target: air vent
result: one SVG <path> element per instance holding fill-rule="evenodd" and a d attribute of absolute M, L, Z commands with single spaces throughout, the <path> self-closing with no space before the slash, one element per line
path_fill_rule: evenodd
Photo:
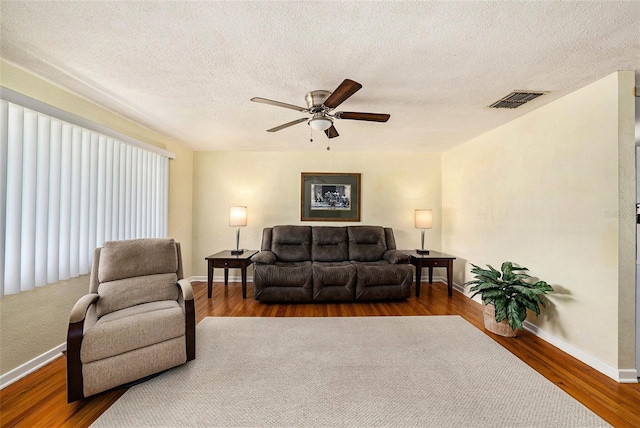
<path fill-rule="evenodd" d="M 516 108 L 546 93 L 544 92 L 518 91 L 514 91 L 501 99 L 497 101 L 489 106 L 491 108 L 507 108 L 511 109 Z"/>

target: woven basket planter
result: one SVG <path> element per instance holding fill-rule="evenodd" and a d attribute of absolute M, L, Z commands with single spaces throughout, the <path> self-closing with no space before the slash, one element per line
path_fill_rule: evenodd
<path fill-rule="evenodd" d="M 508 323 L 506 319 L 499 323 L 495 319 L 495 308 L 493 304 L 488 305 L 483 305 L 483 311 L 484 325 L 487 330 L 498 335 L 506 337 L 517 337 L 516 331 L 511 328 Z"/>

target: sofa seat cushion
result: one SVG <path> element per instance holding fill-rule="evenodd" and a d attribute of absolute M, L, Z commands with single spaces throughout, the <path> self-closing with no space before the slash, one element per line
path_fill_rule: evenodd
<path fill-rule="evenodd" d="M 102 317 L 90 328 L 85 332 L 81 348 L 81 363 L 87 363 L 120 354 L 185 335 L 185 316 L 177 301 L 158 301 L 138 305 L 110 313 Z"/>
<path fill-rule="evenodd" d="M 259 265 L 255 266 L 254 275 L 254 283 L 266 287 L 272 286 L 287 287 L 301 287 L 310 286 L 312 278 L 312 262 L 286 263 L 277 262 L 273 265 Z"/>
<path fill-rule="evenodd" d="M 355 299 L 356 277 L 356 268 L 351 262 L 314 262 L 313 267 L 313 299 L 327 301 L 344 301 Z"/>
<path fill-rule="evenodd" d="M 410 297 L 413 278 L 413 270 L 411 265 L 403 264 L 391 264 L 384 262 L 380 262 L 362 263 L 354 262 L 357 272 L 356 295 L 356 300 L 406 299 Z"/>
<path fill-rule="evenodd" d="M 348 236 L 346 227 L 314 226 L 312 229 L 312 260 L 315 262 L 340 262 L 349 260 L 348 247 Z"/>
<path fill-rule="evenodd" d="M 308 267 L 312 266 L 312 262 L 308 261 L 305 261 L 301 262 L 277 262 L 272 265 L 283 268 L 291 268 L 304 267 Z"/>
<path fill-rule="evenodd" d="M 367 286 L 390 285 L 396 285 L 404 283 L 408 278 L 412 281 L 412 266 L 404 264 L 391 264 L 385 261 L 377 261 L 375 262 L 353 262 L 357 272 L 357 281 L 359 285 Z"/>

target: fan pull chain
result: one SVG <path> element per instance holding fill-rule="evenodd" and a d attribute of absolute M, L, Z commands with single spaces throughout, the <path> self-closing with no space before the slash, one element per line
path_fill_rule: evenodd
<path fill-rule="evenodd" d="M 310 130 L 310 142 L 313 143 L 313 131 L 311 127 Z M 330 151 L 330 147 L 331 146 L 327 145 L 327 149 L 325 150 Z"/>

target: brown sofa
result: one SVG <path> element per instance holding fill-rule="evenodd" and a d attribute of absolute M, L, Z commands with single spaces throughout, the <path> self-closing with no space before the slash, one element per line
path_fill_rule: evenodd
<path fill-rule="evenodd" d="M 413 271 L 407 254 L 397 250 L 392 229 L 378 226 L 297 226 L 288 225 L 264 228 L 261 251 L 252 257 L 254 265 L 254 299 L 262 301 L 284 301 L 299 302 L 404 299 L 409 297 L 413 278 Z"/>

